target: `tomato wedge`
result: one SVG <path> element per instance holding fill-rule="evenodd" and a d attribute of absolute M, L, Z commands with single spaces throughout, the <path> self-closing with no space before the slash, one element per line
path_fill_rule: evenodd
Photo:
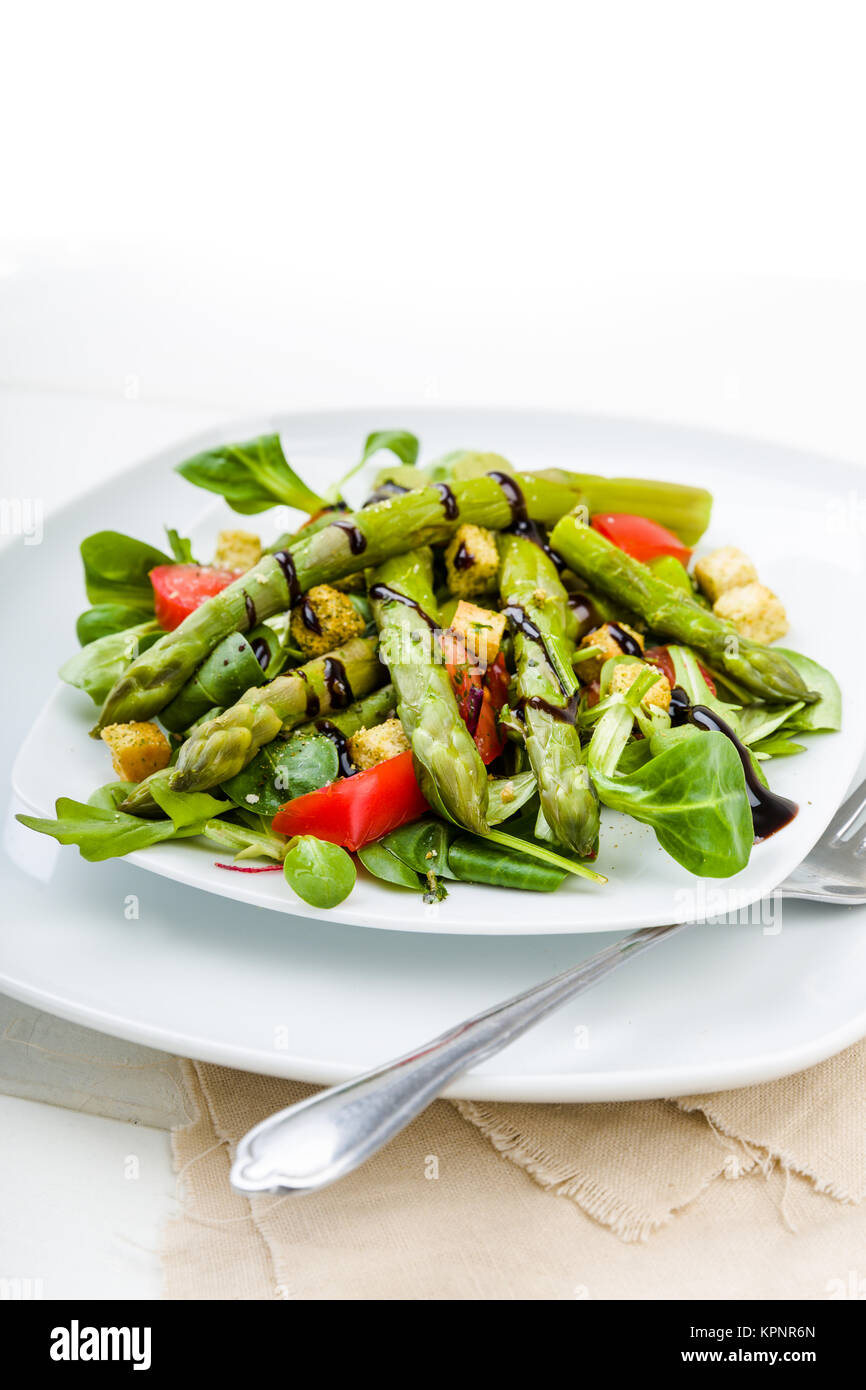
<path fill-rule="evenodd" d="M 645 563 L 659 556 L 668 555 L 680 560 L 683 565 L 687 567 L 692 551 L 684 545 L 677 536 L 656 522 L 640 516 L 629 514 L 599 514 L 591 516 L 591 526 L 610 541 L 635 559 Z"/>
<path fill-rule="evenodd" d="M 461 715 L 473 737 L 485 766 L 493 761 L 505 748 L 505 740 L 499 730 L 497 716 L 507 698 L 509 678 L 503 654 L 499 652 L 494 661 L 483 674 L 466 664 L 449 663 L 447 667 Z M 453 652 L 459 656 L 462 647 L 453 633 Z"/>
<path fill-rule="evenodd" d="M 173 630 L 188 616 L 206 600 L 220 592 L 240 576 L 241 571 L 231 571 L 192 564 L 158 565 L 149 574 L 154 592 L 156 619 L 165 630 Z"/>
<path fill-rule="evenodd" d="M 643 655 L 646 661 L 658 667 L 667 678 L 672 689 L 676 683 L 673 661 L 666 646 L 648 648 Z M 718 693 L 711 675 L 704 666 L 698 663 L 702 675 L 713 697 Z"/>
<path fill-rule="evenodd" d="M 417 819 L 430 809 L 415 776 L 411 751 L 407 751 L 376 766 L 294 799 L 281 808 L 272 821 L 274 830 L 288 836 L 310 834 L 353 851 L 403 825 Z"/>

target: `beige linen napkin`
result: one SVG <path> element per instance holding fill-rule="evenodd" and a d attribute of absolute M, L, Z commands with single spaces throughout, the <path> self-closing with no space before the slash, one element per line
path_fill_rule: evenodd
<path fill-rule="evenodd" d="M 168 1229 L 165 1255 L 166 1293 L 171 1298 L 497 1299 L 797 1296 L 840 1297 L 866 1277 L 866 1206 L 858 1207 L 866 1190 L 866 1040 L 821 1065 L 781 1080 L 737 1091 L 665 1101 L 578 1106 L 439 1101 L 360 1171 L 315 1197 L 245 1199 L 230 1194 L 227 1177 L 235 1144 L 256 1121 L 314 1092 L 315 1087 L 188 1061 L 183 1066 L 195 1119 L 172 1134 L 182 1209 Z"/>

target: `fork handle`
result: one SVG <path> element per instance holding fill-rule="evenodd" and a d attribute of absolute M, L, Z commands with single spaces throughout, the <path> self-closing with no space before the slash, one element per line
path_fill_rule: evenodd
<path fill-rule="evenodd" d="M 573 967 L 460 1024 L 419 1048 L 358 1078 L 329 1089 L 273 1115 L 254 1127 L 240 1142 L 230 1176 L 235 1191 L 247 1195 L 266 1193 L 304 1193 L 321 1189 L 355 1169 L 385 1145 L 431 1103 L 453 1077 L 504 1048 L 547 1015 L 610 974 L 624 962 L 683 929 L 688 923 L 636 930 Z"/>

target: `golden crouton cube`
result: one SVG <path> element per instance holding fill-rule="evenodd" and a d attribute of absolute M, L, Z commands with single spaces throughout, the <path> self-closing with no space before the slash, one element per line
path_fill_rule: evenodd
<path fill-rule="evenodd" d="M 713 611 L 717 616 L 732 622 L 741 635 L 758 643 L 767 644 L 785 635 L 788 630 L 788 622 L 785 608 L 777 596 L 762 583 L 752 582 L 729 589 L 714 602 Z"/>
<path fill-rule="evenodd" d="M 258 563 L 262 555 L 262 546 L 259 536 L 242 530 L 222 530 L 218 535 L 213 564 L 216 568 L 245 572 Z"/>
<path fill-rule="evenodd" d="M 506 623 L 506 615 L 473 604 L 465 600 L 460 600 L 451 623 L 452 630 L 461 636 L 468 660 L 473 665 L 483 667 L 492 664 L 498 654 Z"/>
<path fill-rule="evenodd" d="M 348 596 L 329 585 L 321 584 L 310 589 L 293 611 L 290 623 L 290 633 L 296 647 L 308 658 L 323 655 L 364 632 L 365 621 Z"/>
<path fill-rule="evenodd" d="M 458 528 L 445 551 L 448 584 L 452 593 L 459 597 L 470 597 L 491 589 L 495 583 L 499 567 L 499 556 L 494 534 L 485 528 L 467 523 Z"/>
<path fill-rule="evenodd" d="M 750 558 L 741 550 L 734 546 L 724 546 L 699 559 L 695 565 L 695 576 L 702 591 L 712 604 L 729 589 L 757 581 L 758 574 Z"/>
<path fill-rule="evenodd" d="M 354 766 L 360 771 L 366 770 L 392 758 L 410 749 L 410 742 L 399 719 L 391 718 L 370 729 L 361 729 L 348 739 L 349 755 Z"/>
<path fill-rule="evenodd" d="M 101 738 L 109 746 L 114 770 L 120 780 L 128 782 L 140 782 L 153 773 L 161 770 L 168 765 L 171 754 L 169 742 L 162 730 L 153 722 L 112 723 L 101 730 Z"/>
<path fill-rule="evenodd" d="M 611 657 L 623 655 L 638 655 L 638 651 L 630 650 L 633 642 L 641 653 L 644 649 L 644 638 L 625 623 L 615 624 L 605 623 L 591 632 L 586 634 L 580 642 L 578 650 L 585 648 L 601 648 L 597 654 L 580 662 L 575 669 L 581 681 L 590 683 L 598 677 L 605 662 Z M 625 636 L 621 640 L 617 631 Z"/>
<path fill-rule="evenodd" d="M 640 672 L 651 669 L 647 663 L 638 661 L 627 663 L 623 662 L 613 669 L 610 688 L 611 692 L 626 691 L 635 682 Z M 671 699 L 671 686 L 666 676 L 661 672 L 656 681 L 643 696 L 643 703 L 667 712 Z"/>

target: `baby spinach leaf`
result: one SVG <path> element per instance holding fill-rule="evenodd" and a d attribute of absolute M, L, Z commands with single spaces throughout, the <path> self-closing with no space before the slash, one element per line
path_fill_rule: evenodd
<path fill-rule="evenodd" d="M 830 672 L 811 659 L 791 650 L 774 647 L 794 668 L 803 678 L 810 690 L 817 691 L 820 697 L 818 701 L 793 713 L 786 723 L 788 729 L 799 732 L 816 731 L 836 731 L 841 728 L 842 714 L 841 692 L 837 682 Z"/>
<path fill-rule="evenodd" d="M 806 707 L 802 701 L 794 704 L 779 706 L 762 704 L 749 706 L 739 711 L 736 723 L 738 736 L 745 745 L 754 746 L 760 741 L 767 738 L 795 714 Z"/>
<path fill-rule="evenodd" d="M 153 615 L 153 602 L 147 607 L 139 607 L 122 604 L 103 604 L 92 607 L 81 614 L 76 623 L 76 634 L 81 646 L 85 646 L 105 636 L 122 632 L 131 627 L 137 626 L 151 619 Z"/>
<path fill-rule="evenodd" d="M 178 531 L 173 528 L 166 527 L 166 533 L 174 559 L 179 563 L 195 563 L 192 552 L 192 544 L 190 540 L 179 535 Z"/>
<path fill-rule="evenodd" d="M 418 874 L 398 857 L 379 840 L 360 847 L 356 855 L 367 870 L 379 879 L 418 891 L 424 886 Z"/>
<path fill-rule="evenodd" d="M 236 805 L 265 816 L 273 817 L 282 805 L 296 797 L 330 784 L 337 778 L 339 771 L 338 753 L 332 740 L 323 735 L 302 735 L 288 740 L 276 740 L 263 748 L 243 771 L 223 784 L 222 789 Z"/>
<path fill-rule="evenodd" d="M 343 901 L 351 892 L 356 880 L 356 870 L 350 855 L 339 846 L 318 839 L 311 835 L 303 835 L 291 841 L 284 860 L 284 873 L 287 883 L 300 898 L 312 906 L 322 908 L 333 908 Z"/>
<path fill-rule="evenodd" d="M 120 781 L 106 784 L 95 790 L 88 799 L 87 805 L 106 810 L 116 810 L 127 796 L 138 784 L 131 782 L 124 782 Z"/>
<path fill-rule="evenodd" d="M 171 819 L 145 820 L 110 808 L 81 803 L 68 798 L 60 798 L 56 803 L 56 820 L 20 814 L 16 819 L 29 828 L 57 839 L 60 843 L 77 845 L 81 856 L 90 863 L 126 855 L 175 836 L 177 832 Z"/>
<path fill-rule="evenodd" d="M 167 767 L 163 772 L 155 774 L 147 780 L 153 798 L 171 820 L 176 830 L 199 834 L 210 819 L 222 815 L 228 808 L 227 803 L 206 792 L 180 792 L 172 790 L 169 784 L 171 772 Z"/>
<path fill-rule="evenodd" d="M 783 731 L 752 744 L 750 751 L 754 757 L 761 756 L 766 758 L 795 755 L 806 751 L 805 745 L 799 744 L 792 741 L 792 735 Z"/>
<path fill-rule="evenodd" d="M 432 816 L 428 816 L 389 833 L 380 842 L 404 863 L 417 872 L 425 876 L 431 871 L 440 877 L 455 877 L 449 867 L 448 848 L 455 831 L 452 826 Z"/>
<path fill-rule="evenodd" d="M 685 868 L 698 876 L 727 877 L 739 871 L 748 863 L 754 836 L 752 818 L 742 765 L 734 745 L 720 732 L 700 732 L 691 737 L 659 737 L 664 750 L 627 775 L 617 772 L 606 774 L 597 767 L 590 769 L 601 802 L 652 826 L 660 845 Z"/>
<path fill-rule="evenodd" d="M 86 692 L 97 704 L 101 704 L 108 692 L 138 654 L 156 641 L 163 632 L 154 619 L 143 624 L 101 637 L 89 643 L 65 662 L 58 674 L 62 680 Z"/>
<path fill-rule="evenodd" d="M 417 461 L 420 445 L 416 435 L 404 430 L 379 430 L 368 435 L 360 459 L 343 476 L 340 480 L 328 489 L 327 494 L 329 502 L 336 502 L 340 497 L 345 483 L 365 466 L 369 459 L 382 450 L 389 450 L 405 467 L 414 468 Z M 408 486 L 415 487 L 420 486 L 422 480 L 415 480 Z"/>
<path fill-rule="evenodd" d="M 153 611 L 153 592 L 149 576 L 150 571 L 157 566 L 171 563 L 171 557 L 155 547 L 115 531 L 102 531 L 87 537 L 81 546 L 87 596 L 92 605 L 121 604 Z"/>
<path fill-rule="evenodd" d="M 249 442 L 219 447 L 205 451 L 178 465 L 176 471 L 193 484 L 223 496 L 233 510 L 246 515 L 259 513 L 281 503 L 308 513 L 317 512 L 326 505 L 325 500 L 310 489 L 295 472 L 285 457 L 278 434 L 261 436 Z"/>

